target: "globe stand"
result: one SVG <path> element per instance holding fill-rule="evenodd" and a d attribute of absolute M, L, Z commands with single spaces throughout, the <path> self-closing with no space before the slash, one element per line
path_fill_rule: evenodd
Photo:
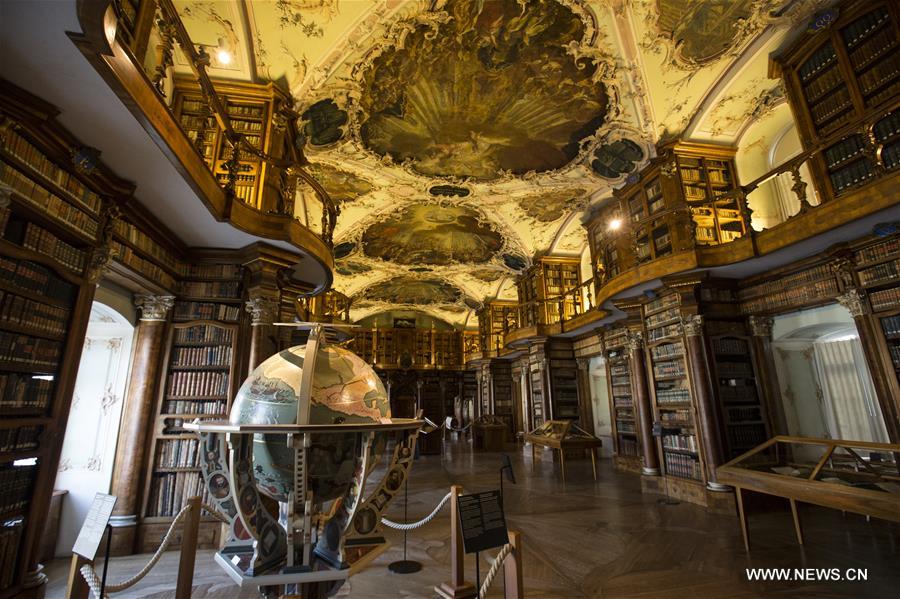
<path fill-rule="evenodd" d="M 408 530 L 403 530 L 403 559 L 390 563 L 388 567 L 391 572 L 398 574 L 409 574 L 419 572 L 423 566 L 420 562 L 407 559 L 407 552 Z M 406 479 L 404 491 L 404 521 L 408 521 L 408 478 Z"/>

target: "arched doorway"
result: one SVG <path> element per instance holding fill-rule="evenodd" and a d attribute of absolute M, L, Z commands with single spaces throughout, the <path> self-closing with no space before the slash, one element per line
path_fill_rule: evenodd
<path fill-rule="evenodd" d="M 134 326 L 121 314 L 109 306 L 95 301 L 92 307 L 78 372 L 55 485 L 56 489 L 69 491 L 64 498 L 55 555 L 68 557 L 95 494 L 109 491 L 112 475 L 122 407 L 130 367 Z"/>

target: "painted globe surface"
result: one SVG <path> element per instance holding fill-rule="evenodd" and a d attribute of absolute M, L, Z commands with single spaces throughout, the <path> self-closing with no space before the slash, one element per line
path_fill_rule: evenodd
<path fill-rule="evenodd" d="M 248 377 L 238 391 L 230 415 L 232 424 L 297 424 L 298 406 L 301 414 L 308 414 L 307 424 L 382 423 L 390 419 L 390 404 L 382 382 L 371 367 L 352 352 L 336 346 L 318 346 L 309 398 L 301 399 L 301 383 L 307 346 L 299 345 L 280 352 L 261 363 Z M 312 435 L 308 471 L 309 487 L 316 502 L 334 499 L 345 493 L 358 469 L 362 468 L 358 435 L 349 433 L 320 433 Z M 288 447 L 286 435 L 256 434 L 254 440 L 254 471 L 259 491 L 283 503 L 293 487 L 294 450 Z"/>

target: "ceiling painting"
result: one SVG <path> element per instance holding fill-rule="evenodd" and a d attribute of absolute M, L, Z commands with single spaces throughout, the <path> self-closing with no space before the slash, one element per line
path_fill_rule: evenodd
<path fill-rule="evenodd" d="M 419 204 L 409 206 L 384 220 L 370 226 L 362 236 L 364 254 L 368 256 L 403 265 L 446 265 L 454 263 L 482 263 L 490 260 L 503 245 L 503 240 L 500 234 L 475 211 L 464 206 L 443 206 L 436 204 Z"/>
<path fill-rule="evenodd" d="M 366 147 L 397 162 L 409 161 L 415 171 L 425 175 L 491 180 L 505 170 L 519 176 L 530 171 L 541 172 L 563 167 L 580 153 L 580 142 L 602 125 L 608 107 L 605 86 L 594 78 L 597 67 L 568 55 L 566 45 L 579 42 L 585 34 L 582 21 L 571 10 L 552 0 L 524 3 L 508 0 L 483 3 L 472 0 L 450 0 L 444 9 L 452 18 L 438 25 L 436 31 L 422 24 L 406 37 L 403 45 L 382 53 L 365 74 L 359 107 L 366 116 L 359 132 Z"/>
<path fill-rule="evenodd" d="M 361 294 L 362 299 L 405 305 L 451 304 L 461 301 L 463 295 L 461 290 L 448 282 L 437 279 L 420 279 L 402 276 L 376 283 L 365 289 Z"/>
<path fill-rule="evenodd" d="M 777 82 L 768 78 L 768 57 L 829 0 L 174 0 L 191 36 L 211 54 L 211 77 L 263 83 L 271 81 L 293 94 L 309 170 L 341 208 L 335 231 L 335 288 L 354 298 L 350 316 L 354 320 L 403 300 L 458 327 L 475 325 L 472 305 L 490 298 L 515 299 L 515 278 L 541 253 L 580 255 L 585 245 L 582 212 L 610 200 L 612 193 L 654 158 L 656 144 L 677 136 L 729 145 L 785 109 Z M 299 184 L 294 206 L 305 206 L 310 187 Z M 233 54 L 229 64 L 220 62 L 214 49 L 223 46 Z M 184 57 L 176 52 L 175 72 L 189 73 Z M 314 223 L 317 212 L 299 216 Z M 400 296 L 404 284 L 414 287 Z"/>

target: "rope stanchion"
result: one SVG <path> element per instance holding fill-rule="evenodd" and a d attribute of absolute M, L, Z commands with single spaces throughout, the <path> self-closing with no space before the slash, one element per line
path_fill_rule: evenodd
<path fill-rule="evenodd" d="M 495 558 L 479 590 L 478 597 L 480 599 L 486 595 L 497 573 L 508 555 L 512 552 L 513 548 L 511 544 L 508 543 L 502 547 Z"/>
<path fill-rule="evenodd" d="M 398 523 L 382 517 L 381 522 L 386 526 L 393 529 L 403 531 L 413 530 L 425 525 L 433 519 L 446 504 L 450 500 L 452 493 L 448 492 L 429 515 L 419 521 L 410 523 Z"/>
<path fill-rule="evenodd" d="M 117 584 L 106 584 L 105 594 L 121 592 L 133 586 L 142 580 L 159 561 L 166 550 L 174 539 L 175 529 L 186 516 L 192 507 L 188 504 L 182 507 L 180 511 L 176 514 L 159 547 L 147 563 L 140 571 L 130 578 Z M 106 599 L 100 595 L 101 582 L 92 564 L 87 564 L 81 567 L 80 572 L 94 595 L 100 599 Z M 218 512 L 213 508 L 204 504 L 202 507 L 217 519 L 227 521 L 226 517 Z"/>

